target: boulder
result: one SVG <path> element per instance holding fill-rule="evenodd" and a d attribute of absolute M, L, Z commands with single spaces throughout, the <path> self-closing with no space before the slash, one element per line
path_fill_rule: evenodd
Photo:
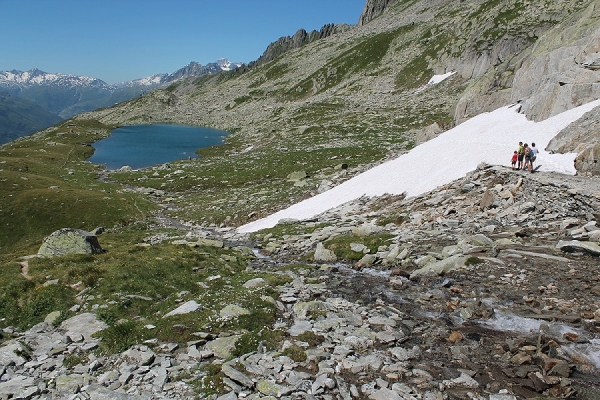
<path fill-rule="evenodd" d="M 288 181 L 299 181 L 307 178 L 308 176 L 309 175 L 305 172 L 307 171 L 294 171 L 287 176 Z"/>
<path fill-rule="evenodd" d="M 108 327 L 103 321 L 98 320 L 96 315 L 92 313 L 83 313 L 70 318 L 62 322 L 60 328 L 65 331 L 66 331 L 65 336 L 69 336 L 75 333 L 82 335 L 86 340 L 90 340 L 93 334 Z"/>
<path fill-rule="evenodd" d="M 211 239 L 205 238 L 202 238 L 198 239 L 197 244 L 200 246 L 210 247 L 223 248 L 224 246 L 224 242 L 220 240 Z"/>
<path fill-rule="evenodd" d="M 329 262 L 334 262 L 338 259 L 337 258 L 334 252 L 331 250 L 325 248 L 322 243 L 318 243 L 314 254 L 314 260 L 316 261 Z"/>
<path fill-rule="evenodd" d="M 556 247 L 564 252 L 585 252 L 595 256 L 600 256 L 600 247 L 597 243 L 589 242 L 583 242 L 574 240 L 572 241 L 559 241 Z"/>
<path fill-rule="evenodd" d="M 96 236 L 87 231 L 70 228 L 64 228 L 54 232 L 45 238 L 38 252 L 38 256 L 48 257 L 68 255 L 79 254 L 99 254 L 104 251 L 100 246 Z"/>
<path fill-rule="evenodd" d="M 411 279 L 421 276 L 431 276 L 442 275 L 448 272 L 456 269 L 464 265 L 464 263 L 467 257 L 460 255 L 455 255 L 446 259 L 429 264 L 421 268 L 416 270 L 411 273 L 410 278 Z"/>
<path fill-rule="evenodd" d="M 230 358 L 232 354 L 236 347 L 236 343 L 241 336 L 239 335 L 232 335 L 234 336 L 222 337 L 218 338 L 209 342 L 204 346 L 206 350 L 211 351 L 215 356 L 219 358 L 226 359 Z"/>
<path fill-rule="evenodd" d="M 192 300 L 187 302 L 175 309 L 164 315 L 163 318 L 166 318 L 174 315 L 185 314 L 186 314 L 197 311 L 197 310 L 202 308 L 202 306 L 195 301 Z"/>

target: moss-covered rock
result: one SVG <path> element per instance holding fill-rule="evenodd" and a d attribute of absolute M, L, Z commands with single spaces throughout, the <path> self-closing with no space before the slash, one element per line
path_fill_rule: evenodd
<path fill-rule="evenodd" d="M 68 228 L 64 228 L 54 232 L 45 238 L 38 252 L 38 256 L 48 257 L 81 254 L 99 254 L 103 252 L 96 236 L 84 230 Z"/>

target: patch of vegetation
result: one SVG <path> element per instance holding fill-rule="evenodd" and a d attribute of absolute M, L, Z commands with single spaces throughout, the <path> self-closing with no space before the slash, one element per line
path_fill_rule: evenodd
<path fill-rule="evenodd" d="M 402 225 L 402 223 L 406 220 L 406 216 L 403 214 L 389 214 L 384 217 L 380 218 L 377 219 L 376 224 L 379 226 L 385 226 L 388 224 L 392 223 L 398 226 Z"/>
<path fill-rule="evenodd" d="M 280 330 L 274 330 L 268 327 L 267 327 L 258 331 L 247 332 L 240 337 L 236 343 L 236 347 L 233 356 L 238 357 L 245 354 L 256 351 L 259 345 L 263 345 L 269 351 L 277 350 L 283 341 L 285 336 L 285 332 Z"/>
<path fill-rule="evenodd" d="M 101 351 L 107 353 L 121 350 L 149 334 L 163 341 L 183 343 L 193 339 L 192 332 L 203 331 L 218 333 L 223 330 L 241 332 L 267 340 L 269 334 L 256 335 L 261 331 L 268 330 L 275 318 L 276 310 L 273 302 L 263 300 L 263 296 L 277 297 L 276 287 L 292 279 L 283 274 L 246 271 L 247 255 L 235 250 L 201 246 L 194 248 L 172 244 L 168 241 L 148 247 L 137 246 L 150 232 L 132 226 L 117 233 L 106 232 L 99 237 L 101 246 L 107 250 L 104 254 L 35 259 L 30 260 L 29 269 L 30 280 L 20 275 L 20 266 L 15 263 L 0 264 L 0 313 L 3 317 L 0 327 L 11 325 L 24 329 L 43 320 L 51 311 L 60 311 L 66 316 L 73 305 L 79 303 L 83 311 L 97 310 L 98 316 L 108 324 L 109 328 L 100 334 L 105 344 Z M 229 320 L 220 320 L 218 312 L 226 304 L 239 304 L 251 313 Z M 194 313 L 161 318 L 168 312 L 178 307 L 181 302 L 194 299 L 202 308 Z M 262 288 L 248 289 L 243 286 L 244 282 L 260 276 L 269 284 Z M 151 332 L 142 327 L 151 323 L 157 327 Z M 45 285 L 49 279 L 56 280 L 59 284 Z M 163 231 L 167 235 L 177 235 L 178 231 Z M 123 320 L 130 321 L 124 324 L 118 323 Z"/>
<path fill-rule="evenodd" d="M 441 33 L 434 37 L 431 37 L 432 34 L 430 30 L 425 32 L 424 36 L 422 37 L 421 44 L 423 48 L 419 55 L 407 63 L 396 76 L 395 85 L 399 90 L 412 90 L 425 85 L 434 74 L 429 64 L 438 59 L 440 54 L 446 50 L 451 40 L 450 34 L 445 33 Z"/>
<path fill-rule="evenodd" d="M 78 352 L 80 353 L 76 353 L 68 354 L 66 355 L 63 361 L 63 366 L 68 369 L 70 369 L 79 364 L 83 364 L 84 363 L 88 360 L 88 356 L 84 353 Z"/>
<path fill-rule="evenodd" d="M 317 230 L 327 225 L 323 223 L 321 224 L 316 224 L 312 226 L 308 226 L 305 224 L 278 224 L 271 228 L 267 228 L 259 231 L 259 232 L 250 234 L 251 239 L 255 240 L 267 236 L 279 237 L 283 237 L 287 235 L 292 236 L 303 235 L 312 233 Z"/>
<path fill-rule="evenodd" d="M 323 318 L 327 316 L 327 310 L 315 309 L 317 310 L 308 310 L 306 314 L 308 319 L 315 320 L 320 319 L 318 318 Z"/>
<path fill-rule="evenodd" d="M 315 347 L 323 343 L 325 340 L 324 336 L 315 333 L 311 331 L 306 331 L 297 336 L 297 339 L 303 342 L 304 342 L 308 343 L 310 347 Z"/>
<path fill-rule="evenodd" d="M 99 354 L 108 355 L 122 352 L 134 345 L 140 343 L 147 338 L 143 336 L 143 328 L 137 321 L 124 321 L 111 326 L 93 335 L 102 339 L 99 346 Z"/>
<path fill-rule="evenodd" d="M 296 345 L 295 345 L 285 348 L 282 354 L 289 357 L 296 362 L 302 362 L 306 360 L 307 359 L 307 355 L 305 351 L 300 347 Z"/>
<path fill-rule="evenodd" d="M 318 70 L 290 89 L 289 94 L 289 99 L 296 100 L 320 93 L 339 84 L 344 78 L 351 74 L 355 74 L 367 70 L 371 71 L 380 66 L 380 62 L 387 53 L 392 42 L 400 36 L 404 35 L 414 29 L 414 25 L 406 25 L 395 30 L 381 33 L 360 39 L 355 45 L 349 48 L 336 58 L 331 60 Z"/>
<path fill-rule="evenodd" d="M 288 63 L 278 63 L 268 68 L 265 72 L 265 77 L 269 80 L 276 80 L 280 79 L 289 71 L 289 67 L 290 67 Z"/>
<path fill-rule="evenodd" d="M 0 266 L 0 314 L 2 318 L 0 326 L 7 326 L 11 325 L 23 330 L 44 320 L 47 314 L 54 311 L 59 311 L 66 314 L 69 308 L 75 304 L 76 291 L 63 284 L 43 285 L 27 279 L 20 274 L 20 266 L 15 263 L 10 263 Z"/>
<path fill-rule="evenodd" d="M 81 120 L 76 122 L 66 122 L 47 132 L 37 134 L 17 142 L 12 142 L 0 148 L 0 186 L 2 194 L 0 198 L 0 252 L 7 254 L 13 252 L 29 254 L 37 252 L 43 238 L 58 229 L 67 227 L 90 230 L 98 226 L 112 227 L 129 225 L 137 220 L 145 219 L 156 206 L 134 193 L 119 193 L 119 187 L 109 183 L 97 181 L 97 169 L 84 161 L 94 152 L 89 143 L 107 136 L 112 128 L 94 121 Z M 90 205 L 97 205 L 98 209 L 90 212 Z"/>
<path fill-rule="evenodd" d="M 356 243 L 365 245 L 370 251 L 370 253 L 377 253 L 379 246 L 389 245 L 389 240 L 394 236 L 389 234 L 377 234 L 375 235 L 364 236 L 352 235 L 343 235 L 332 238 L 323 243 L 326 248 L 333 251 L 338 259 L 343 260 L 360 260 L 365 254 L 351 250 L 351 244 Z"/>
<path fill-rule="evenodd" d="M 221 364 L 213 364 L 206 364 L 200 369 L 206 374 L 195 386 L 196 391 L 203 394 L 206 397 L 213 395 L 221 394 L 225 392 L 225 385 L 223 381 L 224 375 L 221 369 Z"/>
<path fill-rule="evenodd" d="M 482 259 L 474 256 L 470 256 L 465 262 L 465 266 L 477 265 L 478 264 L 485 263 L 485 260 Z"/>

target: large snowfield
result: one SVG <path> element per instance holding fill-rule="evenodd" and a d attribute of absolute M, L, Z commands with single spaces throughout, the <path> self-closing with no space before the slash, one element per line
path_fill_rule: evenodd
<path fill-rule="evenodd" d="M 539 153 L 534 165 L 540 171 L 552 171 L 571 175 L 575 175 L 574 161 L 576 154 L 550 154 L 544 150 L 551 139 L 572 122 L 577 120 L 584 114 L 600 104 L 600 100 L 596 100 L 537 123 L 529 120 L 518 112 L 519 105 L 508 106 L 475 117 L 398 157 L 375 167 L 329 190 L 262 219 L 249 223 L 238 228 L 239 233 L 252 232 L 275 226 L 282 219 L 307 219 L 335 207 L 363 196 L 375 196 L 406 193 L 408 197 L 420 195 L 464 176 L 483 162 L 492 165 L 502 165 L 510 167 L 512 154 L 517 148 L 519 141 L 530 144 L 535 143 Z"/>

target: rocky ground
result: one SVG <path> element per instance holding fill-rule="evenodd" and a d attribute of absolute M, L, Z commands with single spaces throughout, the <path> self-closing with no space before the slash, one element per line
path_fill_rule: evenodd
<path fill-rule="evenodd" d="M 91 334 L 102 327 L 93 314 L 80 314 L 55 328 L 44 322 L 25 332 L 3 332 L 16 337 L 0 346 L 0 398 L 130 399 L 194 398 L 193 382 L 207 373 L 199 365 L 220 364 L 227 394 L 211 397 L 222 399 L 479 399 L 502 400 L 538 398 L 600 399 L 600 225 L 600 180 L 596 177 L 572 177 L 543 173 L 532 174 L 484 165 L 463 179 L 416 198 L 389 197 L 354 201 L 309 221 L 285 221 L 300 234 L 258 234 L 253 238 L 257 256 L 247 267 L 286 272 L 294 280 L 280 288 L 278 329 L 286 332 L 286 339 L 276 352 L 259 345 L 258 351 L 233 359 L 229 356 L 236 335 L 216 337 L 198 332 L 198 340 L 183 346 L 149 340 L 115 356 L 98 357 L 92 352 L 98 342 Z M 359 261 L 338 260 L 330 240 L 352 234 L 352 250 L 364 254 Z M 373 253 L 364 244 L 365 238 L 387 234 L 388 242 Z M 214 233 L 232 244 L 250 240 L 229 228 Z"/>

